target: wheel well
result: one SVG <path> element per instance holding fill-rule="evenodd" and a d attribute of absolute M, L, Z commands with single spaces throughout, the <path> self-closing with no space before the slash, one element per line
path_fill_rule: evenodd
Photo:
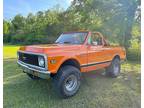
<path fill-rule="evenodd" d="M 115 55 L 113 59 L 118 58 L 120 61 L 120 57 L 121 56 L 117 55 L 116 56 Z"/>
<path fill-rule="evenodd" d="M 66 60 L 60 67 L 67 65 L 71 65 L 79 69 L 80 71 L 80 65 L 78 61 L 74 59 L 68 59 L 70 60 Z"/>
<path fill-rule="evenodd" d="M 80 64 L 77 60 L 73 59 L 69 59 L 65 61 L 64 61 L 61 65 L 58 70 L 62 67 L 66 65 L 71 65 L 79 69 L 80 71 Z M 54 74 L 49 75 L 52 77 L 53 77 L 58 73 Z"/>

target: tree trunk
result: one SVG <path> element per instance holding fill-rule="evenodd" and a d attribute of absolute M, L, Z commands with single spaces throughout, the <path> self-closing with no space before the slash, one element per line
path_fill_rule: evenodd
<path fill-rule="evenodd" d="M 137 10 L 136 4 L 134 4 L 130 6 L 127 11 L 127 18 L 126 16 L 127 20 L 126 26 L 127 28 L 125 32 L 125 36 L 124 45 L 127 50 L 130 46 L 130 41 L 132 37 L 131 31 L 132 33 L 132 28 L 135 16 L 136 8 Z"/>

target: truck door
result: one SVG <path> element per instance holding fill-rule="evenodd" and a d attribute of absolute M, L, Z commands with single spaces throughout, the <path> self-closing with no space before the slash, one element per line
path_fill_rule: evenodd
<path fill-rule="evenodd" d="M 107 51 L 106 53 L 105 49 L 102 36 L 98 35 L 100 34 L 96 32 L 97 33 L 92 33 L 90 37 L 89 35 L 87 49 L 88 58 L 87 69 L 89 71 L 94 70 L 98 68 L 103 68 L 107 62 L 109 62 L 107 58 Z"/>

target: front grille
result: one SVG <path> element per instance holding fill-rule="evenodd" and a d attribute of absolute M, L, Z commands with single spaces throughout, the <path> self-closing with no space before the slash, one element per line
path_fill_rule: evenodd
<path fill-rule="evenodd" d="M 25 63 L 37 66 L 39 66 L 38 61 L 38 55 L 31 54 L 20 52 L 18 52 L 19 58 L 19 60 Z"/>

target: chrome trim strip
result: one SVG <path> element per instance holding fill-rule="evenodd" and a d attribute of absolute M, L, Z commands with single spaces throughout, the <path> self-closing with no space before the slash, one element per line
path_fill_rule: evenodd
<path fill-rule="evenodd" d="M 36 69 L 32 67 L 29 66 L 31 65 L 21 62 L 22 61 L 17 61 L 17 63 L 21 66 L 30 70 L 38 72 L 44 74 L 50 74 L 50 71 L 44 70 Z M 33 66 L 33 65 L 32 64 L 32 66 Z"/>
<path fill-rule="evenodd" d="M 94 62 L 86 64 L 82 64 L 81 67 L 84 67 L 96 65 L 100 64 L 105 63 L 111 62 L 111 60 L 107 61 L 99 62 Z"/>
<path fill-rule="evenodd" d="M 81 67 L 93 66 L 94 65 L 105 63 L 112 62 L 112 60 L 107 60 L 109 61 L 98 62 L 94 62 L 86 64 L 82 64 Z M 126 60 L 122 60 L 121 58 L 120 62 L 122 63 Z"/>
<path fill-rule="evenodd" d="M 44 68 L 37 66 L 29 64 L 26 65 L 32 65 L 30 66 L 36 67 L 41 69 L 45 69 L 48 70 L 47 55 L 46 54 L 36 53 L 24 51 L 20 51 L 20 50 L 16 53 L 18 53 L 18 52 L 27 54 L 40 55 L 44 57 L 45 61 L 45 68 Z M 21 61 L 23 64 L 24 62 Z M 17 60 L 19 61 L 21 60 Z M 26 64 L 27 63 L 25 63 L 25 64 Z"/>

